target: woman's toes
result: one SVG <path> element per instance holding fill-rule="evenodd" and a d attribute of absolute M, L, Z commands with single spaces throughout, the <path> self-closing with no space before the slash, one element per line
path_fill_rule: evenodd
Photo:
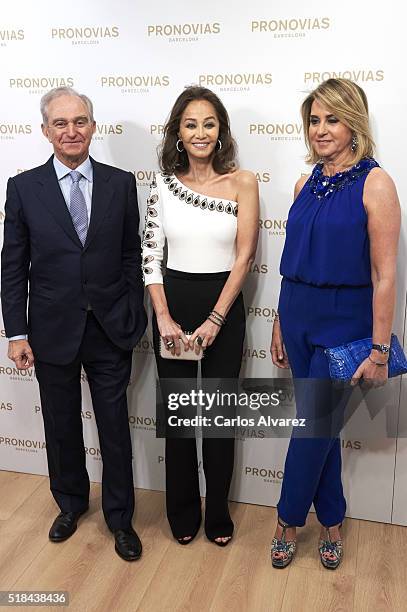
<path fill-rule="evenodd" d="M 231 536 L 227 536 L 229 537 L 219 537 L 215 538 L 216 543 L 217 542 L 221 542 L 224 543 L 230 540 L 231 538 Z"/>

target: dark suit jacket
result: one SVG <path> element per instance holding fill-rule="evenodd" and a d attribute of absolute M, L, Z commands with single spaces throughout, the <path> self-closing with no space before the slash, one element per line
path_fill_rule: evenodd
<path fill-rule="evenodd" d="M 139 219 L 135 180 L 131 173 L 91 160 L 93 168 L 92 210 L 86 242 L 83 248 L 75 230 L 59 185 L 51 157 L 45 164 L 9 179 L 8 183 L 2 257 L 2 309 L 7 337 L 26 333 L 36 358 L 50 363 L 65 364 L 73 361 L 78 351 L 85 327 L 88 303 L 110 340 L 121 349 L 131 350 L 144 332 L 146 325 L 146 315 L 143 305 L 143 287 L 141 267 L 141 247 L 138 233 Z"/>

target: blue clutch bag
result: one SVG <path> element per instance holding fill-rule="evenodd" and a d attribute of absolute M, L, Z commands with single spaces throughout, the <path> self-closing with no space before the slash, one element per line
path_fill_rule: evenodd
<path fill-rule="evenodd" d="M 328 360 L 330 375 L 332 379 L 350 380 L 361 362 L 369 356 L 372 348 L 372 338 L 366 338 L 332 348 L 328 348 L 324 351 Z M 393 377 L 401 375 L 407 372 L 407 360 L 403 350 L 395 334 L 392 334 L 390 348 L 388 364 L 388 376 Z"/>

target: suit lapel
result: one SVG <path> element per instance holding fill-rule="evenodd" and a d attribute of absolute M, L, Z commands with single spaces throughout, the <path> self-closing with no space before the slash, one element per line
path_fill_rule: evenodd
<path fill-rule="evenodd" d="M 102 164 L 100 164 L 91 158 L 93 170 L 92 204 L 90 222 L 84 249 L 87 248 L 93 239 L 100 225 L 107 213 L 109 206 L 114 194 L 112 187 L 110 184 L 110 169 Z"/>
<path fill-rule="evenodd" d="M 37 194 L 42 203 L 44 204 L 60 226 L 62 227 L 67 234 L 76 244 L 82 248 L 82 246 L 73 224 L 71 216 L 68 209 L 57 179 L 56 173 L 53 164 L 53 157 L 51 157 L 43 167 L 43 171 L 38 180 L 38 190 Z"/>

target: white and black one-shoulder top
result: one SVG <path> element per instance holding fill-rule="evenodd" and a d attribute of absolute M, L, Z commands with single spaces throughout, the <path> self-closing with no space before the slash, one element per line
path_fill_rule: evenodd
<path fill-rule="evenodd" d="M 143 273 L 146 286 L 155 283 L 163 284 L 162 267 L 163 251 L 166 240 L 168 249 L 167 267 L 174 270 L 195 273 L 205 273 L 228 271 L 232 268 L 236 255 L 237 214 L 238 208 L 237 202 L 204 195 L 193 191 L 181 183 L 175 175 L 157 174 L 152 184 L 148 200 L 143 238 Z"/>

